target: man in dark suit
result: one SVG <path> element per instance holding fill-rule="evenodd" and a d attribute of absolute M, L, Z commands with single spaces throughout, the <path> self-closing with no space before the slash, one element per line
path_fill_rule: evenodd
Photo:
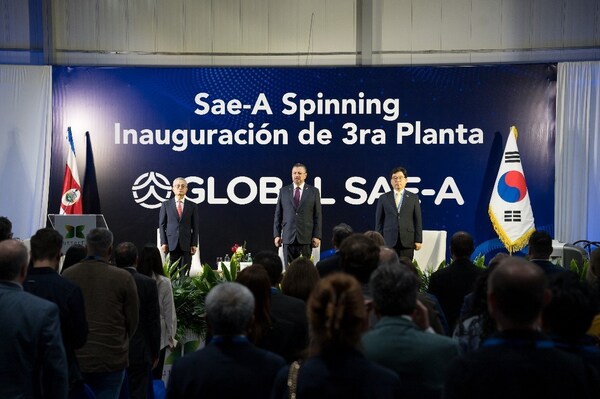
<path fill-rule="evenodd" d="M 280 191 L 274 217 L 274 243 L 277 248 L 283 244 L 284 255 L 287 263 L 301 256 L 310 258 L 312 249 L 319 247 L 322 233 L 322 220 L 320 196 L 318 189 L 305 183 L 307 176 L 307 169 L 303 164 L 297 163 L 292 167 L 292 176 L 293 184 L 283 187 Z"/>
<path fill-rule="evenodd" d="M 341 258 L 339 253 L 339 249 L 343 240 L 348 237 L 353 233 L 353 229 L 345 223 L 342 223 L 335 226 L 332 233 L 332 243 L 335 249 L 335 253 L 324 259 L 317 262 L 316 267 L 321 278 L 333 272 L 341 270 Z"/>
<path fill-rule="evenodd" d="M 189 274 L 192 261 L 192 256 L 197 252 L 199 237 L 199 218 L 197 205 L 191 201 L 185 199 L 185 195 L 188 189 L 187 184 L 184 178 L 179 177 L 174 180 L 172 189 L 175 197 L 164 202 L 161 206 L 159 216 L 159 228 L 162 251 L 169 254 L 172 262 L 180 260 L 180 267 L 184 266 L 182 273 Z"/>
<path fill-rule="evenodd" d="M 282 279 L 283 267 L 281 259 L 276 253 L 269 251 L 260 251 L 254 257 L 254 263 L 262 265 L 268 273 L 271 286 L 271 315 L 275 318 L 293 323 L 296 332 L 295 347 L 293 350 L 298 357 L 308 344 L 308 322 L 306 312 L 306 303 L 300 299 L 283 294 L 278 288 Z"/>
<path fill-rule="evenodd" d="M 567 269 L 556 265 L 549 260 L 553 251 L 552 240 L 551 236 L 547 233 L 543 231 L 535 231 L 530 236 L 528 244 L 528 259 L 540 267 L 548 277 L 554 274 L 567 271 Z"/>
<path fill-rule="evenodd" d="M 37 231 L 30 241 L 32 266 L 29 271 L 23 286 L 26 291 L 54 303 L 59 307 L 62 338 L 67 358 L 70 392 L 71 396 L 81 395 L 83 391 L 83 378 L 74 352 L 86 343 L 88 332 L 88 326 L 85 311 L 83 295 L 79 286 L 64 278 L 58 274 L 58 270 L 64 238 L 55 230 L 50 228 L 44 228 Z"/>
<path fill-rule="evenodd" d="M 471 262 L 470 257 L 474 250 L 474 242 L 472 236 L 465 232 L 460 231 L 454 234 L 451 239 L 450 249 L 453 261 L 450 265 L 438 270 L 431 275 L 427 292 L 434 295 L 438 300 L 445 315 L 447 320 L 450 332 L 452 332 L 457 322 L 464 299 L 466 295 L 472 292 L 475 281 L 482 271 L 481 269 Z"/>
<path fill-rule="evenodd" d="M 173 366 L 167 387 L 167 397 L 172 399 L 188 398 L 269 398 L 275 376 L 285 363 L 284 359 L 278 355 L 256 347 L 250 343 L 246 336 L 253 319 L 255 300 L 249 289 L 239 283 L 225 282 L 214 287 L 206 297 L 206 317 L 209 330 L 213 337 L 208 345 L 204 348 L 178 359 Z"/>
<path fill-rule="evenodd" d="M 420 250 L 422 243 L 422 218 L 420 205 L 420 201 L 417 194 L 412 193 L 405 189 L 407 182 L 407 172 L 405 168 L 401 167 L 396 167 L 391 172 L 390 180 L 393 190 L 381 195 L 378 200 L 376 210 L 376 225 L 375 230 L 383 235 L 386 245 L 390 248 L 395 249 L 399 256 L 407 256 L 412 260 L 414 256 L 414 250 Z"/>
<path fill-rule="evenodd" d="M 488 309 L 497 326 L 498 333 L 485 341 L 480 349 L 457 359 L 450 367 L 445 382 L 445 397 L 449 399 L 458 398 L 509 398 L 513 399 L 538 398 L 594 398 L 598 396 L 598 376 L 584 360 L 574 355 L 560 350 L 547 338 L 539 332 L 542 310 L 551 297 L 543 271 L 533 264 L 521 258 L 507 257 L 493 270 L 488 280 Z"/>
<path fill-rule="evenodd" d="M 139 310 L 138 327 L 130 340 L 129 355 L 129 365 L 127 369 L 130 397 L 134 399 L 146 399 L 151 386 L 150 382 L 151 369 L 157 365 L 160 354 L 160 313 L 157 284 L 154 279 L 137 272 L 136 267 L 138 255 L 137 249 L 132 242 L 122 242 L 115 248 L 115 260 L 116 266 L 124 269 L 132 275 L 135 281 L 140 305 Z"/>
<path fill-rule="evenodd" d="M 21 242 L 10 239 L 0 241 L 0 398 L 55 398 L 66 399 L 68 394 L 68 381 L 67 362 L 60 331 L 59 309 L 55 304 L 26 292 L 24 292 L 21 285 L 26 277 L 28 260 L 27 249 Z"/>

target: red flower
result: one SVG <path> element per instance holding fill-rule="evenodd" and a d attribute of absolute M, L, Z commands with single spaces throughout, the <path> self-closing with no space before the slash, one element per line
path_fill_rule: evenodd
<path fill-rule="evenodd" d="M 231 249 L 232 253 L 236 253 L 237 249 L 241 246 L 240 245 L 236 243 Z"/>

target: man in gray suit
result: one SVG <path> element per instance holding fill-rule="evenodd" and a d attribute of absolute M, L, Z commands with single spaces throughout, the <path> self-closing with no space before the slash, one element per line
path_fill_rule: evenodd
<path fill-rule="evenodd" d="M 414 254 L 414 250 L 420 250 L 422 242 L 422 219 L 419 199 L 417 195 L 406 190 L 407 178 L 407 172 L 405 168 L 401 167 L 395 167 L 390 174 L 390 180 L 393 190 L 381 195 L 378 200 L 376 210 L 376 231 L 383 235 L 386 245 L 390 248 L 395 249 L 399 256 L 406 256 L 413 260 Z"/>
<path fill-rule="evenodd" d="M 320 245 L 322 229 L 322 220 L 320 196 L 318 189 L 305 183 L 307 172 L 305 165 L 298 163 L 292 167 L 292 184 L 283 187 L 280 191 L 274 217 L 274 243 L 277 248 L 283 244 L 284 255 L 287 263 L 301 256 L 309 258 L 313 249 Z"/>
<path fill-rule="evenodd" d="M 26 277 L 28 261 L 27 250 L 23 243 L 10 239 L 0 241 L 0 337 L 0 398 L 48 398 L 67 399 L 69 384 L 68 385 L 67 362 L 60 330 L 59 308 L 55 304 L 23 291 L 22 284 Z"/>
<path fill-rule="evenodd" d="M 185 274 L 189 274 L 192 260 L 192 255 L 196 254 L 199 238 L 199 218 L 197 205 L 193 202 L 185 199 L 185 195 L 188 189 L 186 179 L 179 177 L 173 181 L 173 191 L 175 197 L 163 202 L 160 209 L 159 218 L 159 227 L 161 246 L 163 253 L 169 253 L 171 262 L 180 261 L 179 267 L 184 266 L 186 267 L 181 271 Z"/>

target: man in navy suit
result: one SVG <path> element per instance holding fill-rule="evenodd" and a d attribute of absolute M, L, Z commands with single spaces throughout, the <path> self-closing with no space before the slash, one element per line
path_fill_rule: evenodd
<path fill-rule="evenodd" d="M 68 398 L 68 381 L 67 362 L 60 330 L 59 308 L 53 303 L 23 291 L 22 284 L 26 277 L 28 260 L 26 247 L 16 240 L 6 239 L 0 243 L 0 337 L 0 398 Z"/>
<path fill-rule="evenodd" d="M 199 239 L 199 218 L 197 205 L 191 201 L 185 199 L 185 195 L 187 192 L 187 183 L 184 178 L 179 177 L 174 180 L 172 189 L 175 195 L 175 197 L 166 201 L 161 205 L 159 217 L 159 227 L 162 250 L 165 254 L 169 253 L 171 262 L 180 261 L 180 267 L 184 265 L 183 273 L 188 274 L 191 268 L 192 256 L 196 253 Z"/>
<path fill-rule="evenodd" d="M 277 248 L 283 244 L 286 264 L 301 256 L 308 258 L 311 256 L 312 248 L 317 248 L 320 244 L 322 228 L 322 220 L 320 196 L 318 189 L 305 183 L 307 172 L 305 165 L 298 163 L 292 167 L 292 176 L 293 184 L 283 187 L 280 191 L 274 217 L 274 243 Z"/>
<path fill-rule="evenodd" d="M 407 172 L 405 168 L 401 167 L 396 167 L 391 172 L 390 180 L 393 190 L 381 195 L 378 200 L 376 210 L 376 231 L 383 235 L 386 245 L 390 248 L 395 249 L 399 256 L 406 256 L 413 260 L 414 250 L 420 250 L 422 242 L 422 219 L 419 199 L 417 195 L 406 190 L 407 178 Z"/>

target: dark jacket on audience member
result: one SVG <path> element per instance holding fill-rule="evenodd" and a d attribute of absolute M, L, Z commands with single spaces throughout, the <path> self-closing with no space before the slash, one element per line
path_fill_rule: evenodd
<path fill-rule="evenodd" d="M 275 288 L 271 288 L 271 314 L 274 319 L 291 322 L 294 327 L 294 340 L 295 344 L 293 350 L 296 359 L 300 354 L 300 351 L 304 350 L 308 344 L 308 322 L 306 314 L 306 307 L 305 302 L 297 298 L 285 295 Z"/>
<path fill-rule="evenodd" d="M 83 381 L 74 350 L 81 348 L 87 342 L 88 328 L 83 297 L 81 290 L 77 285 L 62 277 L 52 267 L 37 267 L 28 269 L 27 279 L 23 283 L 24 290 L 54 303 L 58 306 L 60 313 L 61 333 L 68 363 L 69 383 L 72 384 Z"/>

